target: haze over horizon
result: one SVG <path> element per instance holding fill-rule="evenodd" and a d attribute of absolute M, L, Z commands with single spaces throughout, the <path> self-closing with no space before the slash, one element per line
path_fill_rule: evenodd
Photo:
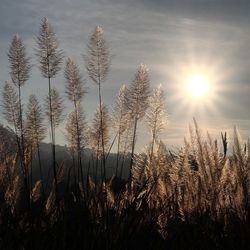
<path fill-rule="evenodd" d="M 48 17 L 60 42 L 60 47 L 64 52 L 65 58 L 70 57 L 75 58 L 83 73 L 88 91 L 84 99 L 84 107 L 89 125 L 98 106 L 97 88 L 90 82 L 84 67 L 84 61 L 82 55 L 86 53 L 86 46 L 89 36 L 94 29 L 96 25 L 101 25 L 105 33 L 105 37 L 109 42 L 111 51 L 113 55 L 111 70 L 107 80 L 103 86 L 103 93 L 104 103 L 108 105 L 110 110 L 119 89 L 123 83 L 129 84 L 132 80 L 139 64 L 143 63 L 148 66 L 150 73 L 152 90 L 161 82 L 166 94 L 166 103 L 168 115 L 168 125 L 161 137 L 168 146 L 180 145 L 188 131 L 188 123 L 192 123 L 192 118 L 195 116 L 203 132 L 209 131 L 213 135 L 220 135 L 221 130 L 231 132 L 234 125 L 238 126 L 244 141 L 250 136 L 250 31 L 249 27 L 250 19 L 250 2 L 245 0 L 185 0 L 179 1 L 169 0 L 165 1 L 161 0 L 152 1 L 148 0 L 123 1 L 107 0 L 98 1 L 92 0 L 68 0 L 41 1 L 35 0 L 11 1 L 3 0 L 0 12 L 0 92 L 5 81 L 10 79 L 7 52 L 13 35 L 19 33 L 22 37 L 33 65 L 30 79 L 23 88 L 24 103 L 31 93 L 35 93 L 43 101 L 47 93 L 47 81 L 41 77 L 34 54 L 35 42 L 41 20 L 44 16 Z M 183 93 L 182 89 L 187 78 L 191 75 L 205 74 L 211 83 L 214 93 L 195 103 Z M 52 85 L 58 88 L 64 97 L 65 81 L 62 70 L 57 78 L 52 80 Z M 138 136 L 139 140 L 138 148 L 148 142 L 151 138 L 145 139 L 145 129 L 141 125 Z M 60 127 L 57 143 L 65 144 L 63 133 L 65 124 Z M 65 99 L 65 115 L 71 110 L 70 104 Z M 1 123 L 3 118 L 1 114 Z"/>

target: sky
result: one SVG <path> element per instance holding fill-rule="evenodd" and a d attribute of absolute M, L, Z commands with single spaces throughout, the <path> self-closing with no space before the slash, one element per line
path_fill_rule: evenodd
<path fill-rule="evenodd" d="M 142 63 L 148 65 L 152 89 L 161 83 L 166 94 L 166 107 L 168 115 L 168 123 L 165 130 L 161 135 L 161 139 L 170 147 L 177 147 L 183 143 L 183 138 L 188 134 L 188 126 L 195 117 L 204 133 L 208 130 L 214 137 L 219 136 L 221 131 L 226 131 L 231 135 L 233 126 L 237 125 L 244 141 L 250 136 L 250 31 L 249 27 L 250 19 L 250 1 L 246 0 L 121 0 L 21 0 L 1 0 L 0 21 L 0 91 L 6 80 L 10 80 L 7 52 L 13 35 L 19 33 L 22 37 L 33 66 L 30 79 L 22 89 L 23 99 L 25 103 L 31 93 L 36 93 L 42 103 L 47 93 L 47 82 L 38 70 L 34 50 L 36 46 L 35 41 L 42 18 L 47 16 L 60 42 L 60 47 L 64 52 L 65 58 L 72 57 L 76 60 L 80 67 L 84 76 L 88 93 L 85 96 L 83 105 L 88 121 L 92 119 L 98 103 L 97 87 L 92 84 L 85 71 L 83 56 L 86 52 L 86 46 L 89 36 L 98 24 L 104 29 L 105 38 L 109 43 L 112 56 L 111 70 L 106 81 L 103 85 L 103 100 L 110 110 L 118 91 L 122 84 L 128 84 L 132 81 L 138 65 Z M 197 75 L 205 75 L 209 80 L 211 91 L 201 99 L 195 100 L 189 96 L 184 88 L 188 78 Z M 138 150 L 149 141 L 150 135 L 141 122 L 138 133 Z M 62 70 L 57 77 L 51 83 L 65 96 L 65 82 Z M 64 124 L 59 128 L 58 143 L 64 145 Z M 65 101 L 65 114 L 71 110 L 71 104 Z M 4 123 L 3 116 L 0 121 Z"/>

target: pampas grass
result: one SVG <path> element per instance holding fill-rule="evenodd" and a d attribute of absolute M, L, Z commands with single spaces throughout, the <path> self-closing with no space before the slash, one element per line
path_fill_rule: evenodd
<path fill-rule="evenodd" d="M 102 102 L 101 87 L 110 69 L 110 60 L 109 50 L 103 37 L 103 30 L 98 26 L 89 41 L 87 57 L 85 56 L 86 68 L 90 78 L 98 85 L 99 107 L 95 115 L 92 128 L 86 128 L 84 110 L 81 110 L 79 101 L 85 92 L 80 86 L 81 78 L 78 68 L 72 61 L 68 61 L 68 69 L 65 76 L 69 84 L 67 91 L 69 99 L 74 102 L 74 112 L 70 117 L 67 127 L 69 145 L 67 147 L 72 157 L 72 166 L 67 166 L 65 162 L 57 162 L 55 146 L 55 128 L 61 125 L 63 115 L 62 100 L 58 92 L 52 88 L 50 80 L 60 71 L 63 57 L 62 52 L 58 48 L 58 41 L 46 17 L 41 24 L 40 34 L 37 39 L 38 49 L 36 50 L 43 76 L 48 79 L 49 87 L 46 112 L 50 126 L 53 162 L 41 161 L 40 153 L 36 156 L 34 150 L 44 138 L 44 133 L 31 148 L 32 136 L 38 136 L 37 130 L 21 129 L 22 118 L 17 110 L 24 109 L 11 83 L 6 83 L 3 92 L 3 116 L 15 132 L 0 125 L 0 249 L 109 249 L 235 249 L 250 249 L 250 202 L 250 141 L 243 142 L 236 126 L 233 135 L 233 146 L 229 147 L 227 133 L 221 133 L 221 142 L 213 138 L 209 133 L 205 134 L 199 127 L 198 123 L 194 118 L 193 125 L 189 125 L 190 139 L 184 139 L 184 145 L 176 151 L 170 151 L 160 139 L 160 134 L 165 128 L 166 116 L 163 90 L 159 87 L 151 96 L 148 71 L 145 65 L 140 65 L 132 83 L 127 88 L 123 87 L 120 92 L 110 121 L 107 108 Z M 137 125 L 142 121 L 145 115 L 152 135 L 151 141 L 140 154 L 135 152 L 136 140 L 140 139 Z M 37 109 L 32 124 L 39 129 L 42 122 L 40 115 L 43 109 Z M 35 157 L 39 157 L 40 180 L 33 179 Z M 110 159 L 111 149 L 117 142 L 117 154 L 113 163 Z M 49 170 L 47 178 L 42 173 L 46 166 Z M 87 162 L 87 148 L 91 148 L 89 158 Z M 109 176 L 108 171 L 113 168 L 113 176 Z M 115 135 L 111 144 L 110 135 Z"/>

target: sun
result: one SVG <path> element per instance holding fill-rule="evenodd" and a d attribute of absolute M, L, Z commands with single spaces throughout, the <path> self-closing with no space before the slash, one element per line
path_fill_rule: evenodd
<path fill-rule="evenodd" d="M 192 97 L 193 98 L 199 98 L 203 97 L 207 95 L 209 90 L 209 82 L 208 77 L 201 75 L 195 75 L 197 76 L 193 76 L 188 79 L 186 84 L 186 88 L 188 95 Z"/>

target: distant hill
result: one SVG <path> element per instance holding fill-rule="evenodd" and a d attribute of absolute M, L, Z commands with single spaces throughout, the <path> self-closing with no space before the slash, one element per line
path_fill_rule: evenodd
<path fill-rule="evenodd" d="M 14 155 L 17 151 L 15 134 L 10 128 L 0 125 L 0 160 L 3 161 L 7 155 Z M 52 175 L 52 164 L 51 143 L 40 143 L 40 152 L 44 177 L 45 178 Z M 56 160 L 59 167 L 63 164 L 65 172 L 73 165 L 71 156 L 67 150 L 66 146 L 56 145 Z M 93 170 L 95 166 L 93 162 L 93 158 L 95 160 L 94 152 L 90 149 L 85 149 L 83 152 L 83 167 L 85 176 L 88 168 L 89 168 L 89 173 L 93 176 Z M 107 159 L 107 177 L 111 177 L 115 173 L 116 163 L 116 154 L 110 153 Z M 40 178 L 39 171 L 39 167 L 36 153 L 35 151 L 33 158 L 32 169 L 33 167 L 33 178 L 34 182 Z M 130 156 L 126 156 L 123 169 L 123 175 L 122 177 L 126 179 L 129 175 L 129 171 L 128 167 L 130 162 Z M 120 173 L 120 170 L 117 172 Z"/>
<path fill-rule="evenodd" d="M 41 143 L 40 148 L 41 159 L 43 167 L 44 176 L 49 175 L 49 170 L 51 169 L 52 165 L 51 144 L 47 143 Z M 56 160 L 59 167 L 62 163 L 64 166 L 66 171 L 73 165 L 73 161 L 71 156 L 67 150 L 66 146 L 56 145 Z M 89 168 L 89 172 L 92 176 L 94 167 L 93 158 L 95 162 L 95 155 L 92 149 L 85 149 L 83 152 L 83 167 L 85 176 L 88 168 Z M 107 177 L 111 177 L 115 173 L 116 163 L 116 159 L 117 155 L 114 153 L 110 153 L 107 159 Z M 125 156 L 125 160 L 123 169 L 123 173 L 122 177 L 126 179 L 129 175 L 129 171 L 128 167 L 130 162 L 130 156 Z M 33 161 L 33 171 L 35 179 L 39 177 L 39 170 L 37 158 L 35 157 Z M 118 172 L 120 172 L 120 168 Z"/>
<path fill-rule="evenodd" d="M 0 124 L 0 158 L 1 162 L 9 155 L 11 155 L 17 151 L 16 145 L 16 141 L 14 132 L 11 129 Z"/>

